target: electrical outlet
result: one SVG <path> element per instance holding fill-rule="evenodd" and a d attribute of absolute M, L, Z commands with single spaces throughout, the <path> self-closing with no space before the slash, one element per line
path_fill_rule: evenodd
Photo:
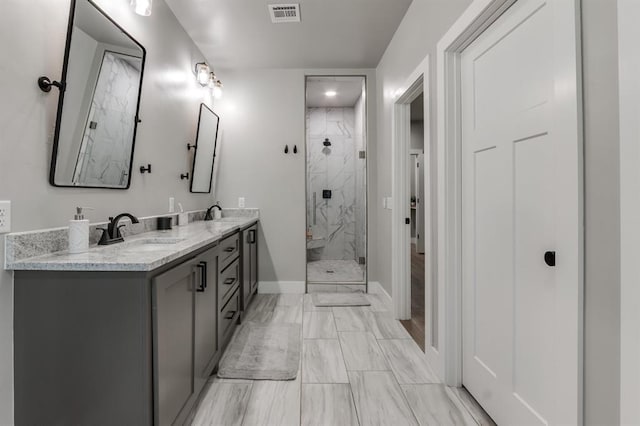
<path fill-rule="evenodd" d="M 170 197 L 169 200 L 169 213 L 173 213 L 175 210 L 175 201 L 174 197 Z"/>
<path fill-rule="evenodd" d="M 238 200 L 238 207 L 241 208 L 245 208 L 245 198 L 243 197 L 239 197 Z"/>
<path fill-rule="evenodd" d="M 0 233 L 7 233 L 11 232 L 11 201 L 0 201 Z"/>

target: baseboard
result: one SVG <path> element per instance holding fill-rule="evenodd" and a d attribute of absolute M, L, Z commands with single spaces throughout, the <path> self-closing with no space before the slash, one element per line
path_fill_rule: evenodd
<path fill-rule="evenodd" d="M 305 294 L 305 281 L 262 281 L 258 283 L 258 293 L 265 294 L 275 294 L 286 293 Z"/>
<path fill-rule="evenodd" d="M 391 297 L 385 289 L 379 282 L 371 281 L 368 283 L 368 287 L 369 293 L 378 294 L 379 294 L 386 298 L 390 303 L 392 302 L 392 298 Z"/>

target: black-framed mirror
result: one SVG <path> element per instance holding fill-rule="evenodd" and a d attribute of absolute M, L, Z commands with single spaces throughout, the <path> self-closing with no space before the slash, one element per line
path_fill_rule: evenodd
<path fill-rule="evenodd" d="M 131 174 L 146 53 L 145 49 L 109 16 L 90 0 L 72 0 L 70 12 L 55 131 L 49 180 L 52 185 L 62 187 L 128 189 L 131 181 Z"/>
<path fill-rule="evenodd" d="M 200 108 L 194 158 L 192 170 L 192 177 L 190 191 L 193 193 L 210 193 L 212 188 L 213 174 L 219 124 L 219 117 L 208 107 L 203 102 L 200 106 Z"/>

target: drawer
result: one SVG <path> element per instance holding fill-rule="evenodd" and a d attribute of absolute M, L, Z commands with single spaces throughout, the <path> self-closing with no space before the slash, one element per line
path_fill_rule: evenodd
<path fill-rule="evenodd" d="M 218 282 L 218 306 L 224 306 L 226 303 L 230 295 L 239 287 L 240 281 L 240 259 L 236 258 L 235 260 L 219 273 Z"/>
<path fill-rule="evenodd" d="M 219 328 L 218 332 L 221 349 L 224 350 L 224 346 L 227 342 L 234 330 L 234 327 L 240 314 L 240 292 L 236 291 L 231 297 L 228 302 L 220 312 L 218 320 Z"/>
<path fill-rule="evenodd" d="M 240 251 L 240 240 L 239 233 L 237 233 L 221 241 L 219 248 L 219 261 L 220 269 L 222 270 L 238 256 Z"/>

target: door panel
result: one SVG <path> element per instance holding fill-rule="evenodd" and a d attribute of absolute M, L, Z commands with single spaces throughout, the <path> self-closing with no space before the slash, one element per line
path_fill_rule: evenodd
<path fill-rule="evenodd" d="M 579 159 L 577 150 L 566 149 L 577 146 L 578 138 L 562 138 L 557 129 L 577 125 L 576 117 L 558 106 L 563 93 L 557 89 L 563 85 L 556 67 L 557 57 L 555 33 L 559 27 L 554 14 L 562 0 L 519 0 L 464 50 L 461 56 L 462 112 L 462 213 L 463 301 L 463 383 L 498 424 L 557 424 L 559 406 L 576 404 L 571 395 L 558 391 L 559 376 L 569 381 L 569 375 L 562 376 L 562 371 L 578 367 L 577 357 L 570 364 L 557 342 L 577 339 L 577 330 L 563 327 L 567 320 L 566 312 L 576 311 L 578 299 L 565 297 L 557 274 L 563 268 L 546 266 L 544 252 L 569 248 L 565 255 L 580 253 L 579 240 L 559 237 L 560 223 L 561 210 L 574 212 L 573 224 L 580 221 L 580 208 L 576 196 L 578 186 L 558 185 L 558 182 L 578 182 L 578 176 L 567 175 L 567 170 L 574 169 Z M 577 346 L 570 351 L 577 356 Z"/>

